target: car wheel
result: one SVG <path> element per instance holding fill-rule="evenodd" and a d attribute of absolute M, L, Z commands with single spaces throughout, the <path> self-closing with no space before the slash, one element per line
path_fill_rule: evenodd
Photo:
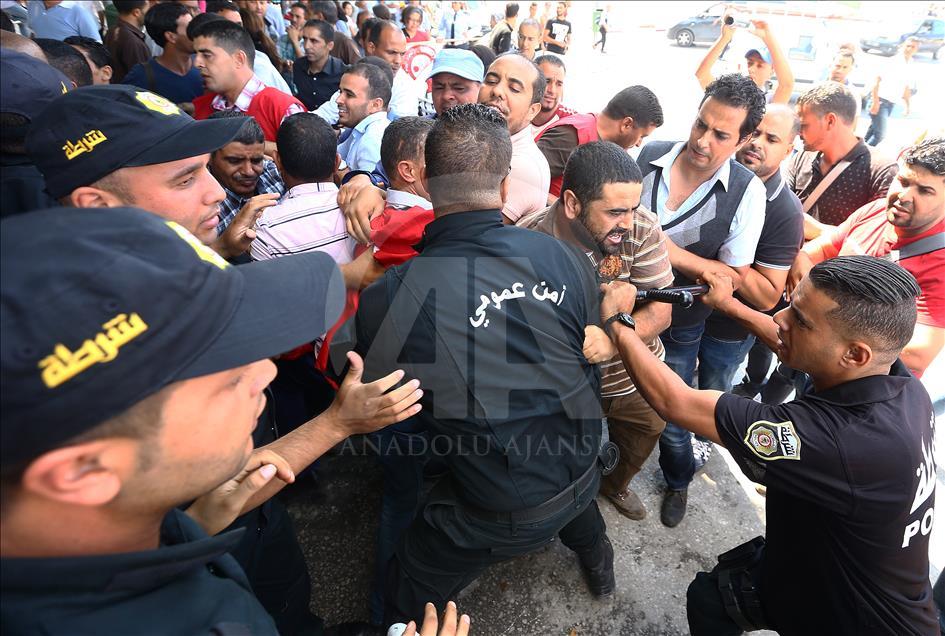
<path fill-rule="evenodd" d="M 676 38 L 676 42 L 678 46 L 683 47 L 689 47 L 693 45 L 694 40 L 694 36 L 692 32 L 687 29 L 683 29 L 677 33 Z"/>

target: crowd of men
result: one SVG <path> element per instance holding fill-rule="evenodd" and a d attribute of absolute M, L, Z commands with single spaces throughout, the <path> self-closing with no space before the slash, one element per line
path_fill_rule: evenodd
<path fill-rule="evenodd" d="M 887 159 L 855 134 L 860 101 L 842 77 L 847 54 L 840 52 L 827 78 L 789 105 L 794 79 L 768 24 L 751 25 L 766 46 L 746 51 L 747 73 L 712 76 L 711 68 L 733 35 L 728 25 L 695 74 L 704 88 L 686 140 L 648 140 L 665 123 L 660 95 L 640 84 L 607 95 L 599 112 L 578 112 L 565 105 L 571 33 L 567 2 L 507 6 L 491 28 L 480 29 L 461 3 L 379 3 L 114 0 L 97 13 L 78 3 L 42 0 L 8 16 L 0 41 L 2 200 L 2 626 L 11 633 L 179 633 L 382 634 L 398 622 L 407 634 L 468 634 L 471 623 L 451 601 L 491 565 L 535 551 L 557 537 L 573 552 L 593 596 L 615 593 L 614 554 L 597 498 L 633 521 L 649 514 L 632 481 L 655 450 L 666 484 L 659 519 L 669 529 L 684 522 L 691 483 L 716 444 L 726 447 L 747 477 L 767 487 L 767 534 L 726 553 L 687 588 L 687 614 L 692 634 L 734 634 L 765 628 L 784 634 L 936 634 L 940 623 L 929 578 L 929 540 L 934 514 L 933 406 L 920 379 L 945 343 L 945 138 L 929 136 Z M 310 571 L 278 492 L 351 434 L 373 440 L 384 479 L 369 615 L 364 623 L 327 626 L 310 611 Z M 426 83 L 406 70 L 408 42 L 438 43 Z M 639 292 L 700 285 L 692 306 L 644 300 Z"/>

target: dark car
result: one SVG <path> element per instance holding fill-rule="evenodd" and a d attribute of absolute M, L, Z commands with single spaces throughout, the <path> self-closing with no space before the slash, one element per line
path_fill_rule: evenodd
<path fill-rule="evenodd" d="M 941 52 L 945 46 L 945 20 L 938 18 L 927 18 L 917 23 L 913 23 L 905 27 L 897 29 L 885 29 L 873 36 L 861 39 L 860 46 L 866 52 L 876 51 L 882 55 L 891 56 L 897 52 L 901 44 L 907 39 L 913 37 L 917 38 L 920 42 L 918 51 L 931 53 L 934 59 L 938 59 Z"/>
<path fill-rule="evenodd" d="M 713 4 L 699 15 L 682 20 L 668 30 L 666 35 L 670 39 L 675 40 L 678 46 L 687 47 L 701 43 L 711 43 L 718 39 L 721 34 L 722 18 L 724 12 L 733 5 L 742 4 L 735 2 Z M 748 26 L 745 22 L 739 20 L 735 23 L 742 26 Z"/>

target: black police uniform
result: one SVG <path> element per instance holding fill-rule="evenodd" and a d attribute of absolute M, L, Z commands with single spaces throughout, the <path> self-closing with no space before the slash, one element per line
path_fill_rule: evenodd
<path fill-rule="evenodd" d="M 0 611 L 3 632 L 9 634 L 68 634 L 76 636 L 98 634 L 192 634 L 209 633 L 222 635 L 277 634 L 275 624 L 254 596 L 244 573 L 234 559 L 227 554 L 239 539 L 239 531 L 209 537 L 184 513 L 173 509 L 166 517 L 161 528 L 161 545 L 159 549 L 140 552 L 65 558 L 4 558 L 0 563 L 3 602 Z"/>
<path fill-rule="evenodd" d="M 431 454 L 443 458 L 449 474 L 438 481 L 396 550 L 389 566 L 385 621 L 422 617 L 424 602 L 432 601 L 440 608 L 490 565 L 547 545 L 556 534 L 591 568 L 605 559 L 607 544 L 604 523 L 594 500 L 600 480 L 597 461 L 601 440 L 598 370 L 583 357 L 584 327 L 599 322 L 597 286 L 580 253 L 547 235 L 503 225 L 499 209 L 451 213 L 428 224 L 419 256 L 389 272 L 362 293 L 356 324 L 357 349 L 365 356 L 367 380 L 401 367 L 408 377 L 418 378 L 424 390 L 419 418 L 428 431 Z"/>
<path fill-rule="evenodd" d="M 750 571 L 746 585 L 755 588 L 764 622 L 781 634 L 874 635 L 939 634 L 929 577 L 928 551 L 934 504 L 935 468 L 933 456 L 934 420 L 928 393 L 898 360 L 888 375 L 862 378 L 773 407 L 728 394 L 722 395 L 714 412 L 720 438 L 747 476 L 767 486 L 767 542 L 757 566 Z M 737 634 L 742 632 L 721 605 L 718 567 L 711 575 L 700 572 L 688 591 L 689 613 L 692 634 Z M 750 607 L 739 591 L 735 602 Z"/>

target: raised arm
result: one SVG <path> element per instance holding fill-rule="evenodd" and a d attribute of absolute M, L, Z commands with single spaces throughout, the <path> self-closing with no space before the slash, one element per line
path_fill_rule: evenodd
<path fill-rule="evenodd" d="M 729 16 L 727 14 L 720 18 L 722 25 L 721 34 L 709 50 L 697 68 L 695 74 L 699 82 L 701 88 L 704 89 L 713 81 L 712 68 L 718 60 L 725 49 L 730 43 L 733 37 L 735 30 L 734 25 L 725 24 L 725 18 Z"/>
<path fill-rule="evenodd" d="M 794 85 L 794 77 L 789 62 L 767 22 L 763 20 L 752 20 L 752 32 L 762 40 L 771 54 L 773 70 L 778 80 L 778 86 L 770 102 L 785 104 L 789 103 Z"/>

